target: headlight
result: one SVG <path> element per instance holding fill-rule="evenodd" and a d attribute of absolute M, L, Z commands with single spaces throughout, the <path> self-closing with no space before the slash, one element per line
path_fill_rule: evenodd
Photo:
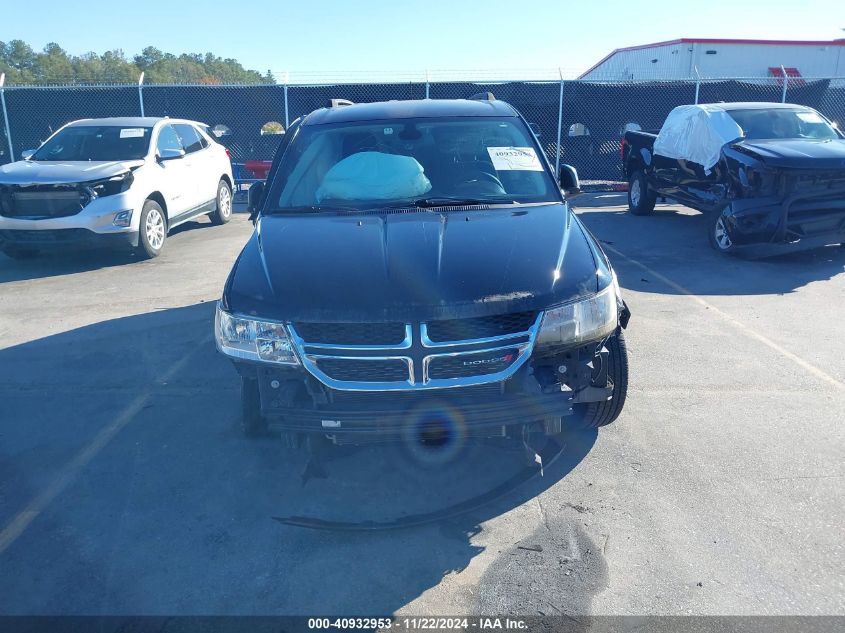
<path fill-rule="evenodd" d="M 536 341 L 538 345 L 546 344 L 573 345 L 601 339 L 611 334 L 618 326 L 617 291 L 617 284 L 615 274 L 613 281 L 607 288 L 593 296 L 549 309 L 545 312 Z"/>
<path fill-rule="evenodd" d="M 293 365 L 298 365 L 299 361 L 294 351 L 289 337 L 283 324 L 256 320 L 234 315 L 222 310 L 218 303 L 215 319 L 215 335 L 218 349 L 226 355 L 247 360 Z"/>

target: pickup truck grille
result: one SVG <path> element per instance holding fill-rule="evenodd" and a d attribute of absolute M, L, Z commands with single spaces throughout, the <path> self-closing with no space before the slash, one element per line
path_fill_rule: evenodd
<path fill-rule="evenodd" d="M 339 391 L 401 391 L 475 386 L 504 381 L 509 378 L 524 364 L 531 352 L 542 315 L 541 311 L 516 313 L 469 319 L 454 319 L 421 323 L 338 324 L 295 322 L 288 324 L 293 343 L 305 368 L 326 386 Z"/>
<path fill-rule="evenodd" d="M 90 197 L 74 185 L 47 185 L 17 186 L 13 185 L 0 187 L 0 215 L 10 218 L 33 219 L 46 219 L 72 216 L 80 212 L 90 202 Z"/>

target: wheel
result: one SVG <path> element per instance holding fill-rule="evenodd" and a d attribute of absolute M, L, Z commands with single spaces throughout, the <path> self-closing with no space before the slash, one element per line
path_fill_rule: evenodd
<path fill-rule="evenodd" d="M 165 215 L 160 205 L 152 200 L 147 200 L 142 209 L 139 226 L 139 243 L 137 249 L 139 255 L 146 258 L 155 258 L 160 254 L 166 238 L 167 230 Z"/>
<path fill-rule="evenodd" d="M 256 437 L 268 435 L 268 422 L 261 414 L 260 396 L 258 385 L 258 381 L 254 379 L 241 377 L 241 384 L 242 416 L 241 426 L 243 433 L 249 437 Z"/>
<path fill-rule="evenodd" d="M 216 210 L 209 215 L 214 225 L 221 225 L 227 223 L 231 219 L 232 213 L 232 194 L 231 189 L 226 181 L 221 179 L 217 186 Z"/>
<path fill-rule="evenodd" d="M 606 401 L 575 405 L 574 426 L 578 428 L 596 428 L 608 425 L 617 419 L 623 408 L 626 399 L 628 383 L 628 358 L 624 336 L 621 330 L 607 341 L 606 346 L 609 352 L 608 378 L 613 382 L 612 397 Z"/>
<path fill-rule="evenodd" d="M 724 215 L 720 212 L 714 212 L 709 217 L 707 225 L 708 227 L 708 236 L 711 247 L 717 251 L 723 253 L 731 253 L 734 249 L 734 245 L 730 236 Z"/>
<path fill-rule="evenodd" d="M 13 259 L 22 260 L 34 258 L 38 255 L 38 251 L 33 249 L 28 249 L 10 245 L 3 245 L 0 249 L 5 255 Z"/>
<path fill-rule="evenodd" d="M 631 176 L 629 180 L 628 193 L 628 202 L 629 212 L 634 215 L 647 215 L 653 212 L 657 197 L 649 188 L 645 174 L 640 170 L 636 170 Z"/>

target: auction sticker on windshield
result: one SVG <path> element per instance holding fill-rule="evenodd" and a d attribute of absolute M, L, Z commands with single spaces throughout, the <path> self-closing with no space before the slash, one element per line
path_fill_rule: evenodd
<path fill-rule="evenodd" d="M 129 138 L 144 137 L 144 128 L 124 128 L 120 130 L 119 138 Z"/>
<path fill-rule="evenodd" d="M 487 151 L 493 163 L 494 168 L 498 171 L 511 170 L 543 171 L 543 168 L 533 147 L 488 147 Z"/>

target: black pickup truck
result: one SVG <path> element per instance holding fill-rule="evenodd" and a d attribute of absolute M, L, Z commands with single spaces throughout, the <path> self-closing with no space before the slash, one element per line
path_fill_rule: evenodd
<path fill-rule="evenodd" d="M 815 110 L 804 106 L 778 103 L 721 103 L 679 106 L 670 113 L 659 133 L 631 131 L 625 133 L 622 143 L 623 168 L 629 184 L 628 191 L 629 211 L 635 215 L 652 214 L 657 197 L 667 197 L 708 215 L 707 227 L 710 244 L 720 252 L 742 251 L 762 255 L 845 242 L 845 137 L 833 124 Z"/>
<path fill-rule="evenodd" d="M 559 433 L 564 425 L 604 426 L 618 417 L 625 400 L 628 367 L 623 332 L 629 316 L 613 271 L 600 246 L 568 207 L 566 196 L 578 193 L 577 174 L 566 165 L 556 177 L 525 120 L 508 103 L 492 100 L 423 100 L 328 106 L 292 123 L 281 143 L 266 183 L 254 184 L 248 193 L 256 229 L 234 264 L 217 308 L 215 330 L 218 349 L 234 362 L 242 381 L 243 426 L 247 435 L 264 434 L 272 425 L 295 447 L 303 437 L 325 436 L 338 443 L 357 443 L 374 438 L 404 440 Z"/>

